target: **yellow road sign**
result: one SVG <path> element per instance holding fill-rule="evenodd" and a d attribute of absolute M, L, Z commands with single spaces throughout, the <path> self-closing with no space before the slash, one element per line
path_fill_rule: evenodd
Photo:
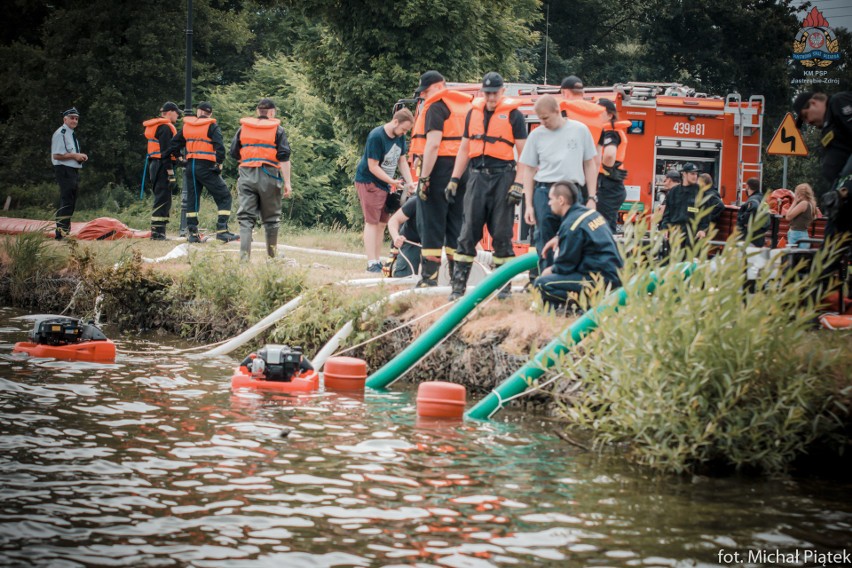
<path fill-rule="evenodd" d="M 802 137 L 800 131 L 796 128 L 795 121 L 792 114 L 788 112 L 784 118 L 780 126 L 773 137 L 767 148 L 766 153 L 770 155 L 799 156 L 808 156 L 808 150 Z"/>

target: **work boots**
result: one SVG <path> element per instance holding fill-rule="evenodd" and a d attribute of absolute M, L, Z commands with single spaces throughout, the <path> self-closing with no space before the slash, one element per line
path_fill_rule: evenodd
<path fill-rule="evenodd" d="M 240 262 L 246 262 L 250 261 L 252 240 L 252 229 L 250 228 L 240 227 Z"/>
<path fill-rule="evenodd" d="M 440 268 L 440 260 L 436 260 L 424 257 L 421 261 L 421 278 L 416 285 L 417 288 L 436 287 L 437 283 L 438 272 Z"/>
<path fill-rule="evenodd" d="M 200 236 L 199 238 L 198 230 L 197 226 L 188 225 L 186 228 L 187 243 L 200 243 L 201 241 Z"/>
<path fill-rule="evenodd" d="M 505 284 L 500 290 L 497 295 L 497 300 L 505 300 L 510 298 L 512 294 L 511 285 L 511 281 Z"/>
<path fill-rule="evenodd" d="M 449 301 L 454 301 L 462 297 L 465 293 L 472 265 L 472 262 L 467 262 L 457 261 L 455 265 L 451 281 L 452 291 L 449 297 Z"/>
<path fill-rule="evenodd" d="M 226 243 L 239 240 L 239 237 L 235 234 L 231 233 L 228 228 L 228 215 L 219 215 L 216 227 L 216 239 Z"/>
<path fill-rule="evenodd" d="M 271 229 L 267 228 L 265 232 L 266 248 L 267 254 L 269 258 L 277 258 L 277 253 L 278 227 Z"/>
<path fill-rule="evenodd" d="M 151 226 L 151 239 L 157 241 L 164 241 L 168 240 L 166 236 L 166 227 L 162 225 Z"/>

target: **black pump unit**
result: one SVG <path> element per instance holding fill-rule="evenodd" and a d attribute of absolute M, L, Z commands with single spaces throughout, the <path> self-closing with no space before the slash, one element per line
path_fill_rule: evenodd
<path fill-rule="evenodd" d="M 106 336 L 93 323 L 85 324 L 78 319 L 62 316 L 45 316 L 35 320 L 33 330 L 30 335 L 32 343 L 54 346 L 66 345 L 86 341 L 107 340 Z"/>
<path fill-rule="evenodd" d="M 300 347 L 292 347 L 284 345 L 269 344 L 258 351 L 258 355 L 265 363 L 265 379 L 271 381 L 278 381 L 289 382 L 300 372 L 302 361 L 302 353 Z"/>

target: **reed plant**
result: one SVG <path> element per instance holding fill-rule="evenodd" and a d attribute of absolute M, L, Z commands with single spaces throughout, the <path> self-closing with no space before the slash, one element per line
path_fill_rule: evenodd
<path fill-rule="evenodd" d="M 3 238 L 3 253 L 0 257 L 0 274 L 11 305 L 27 305 L 36 300 L 33 290 L 44 289 L 57 278 L 56 273 L 67 257 L 56 247 L 51 246 L 51 241 L 38 231 Z"/>
<path fill-rule="evenodd" d="M 789 262 L 782 256 L 747 248 L 733 235 L 713 258 L 712 233 L 689 247 L 676 240 L 666 261 L 658 259 L 662 234 L 640 222 L 627 228 L 623 245 L 625 264 L 622 275 L 628 303 L 616 311 L 610 308 L 597 314 L 598 328 L 582 344 L 575 357 L 562 360 L 561 369 L 569 380 L 579 381 L 582 387 L 560 403 L 561 413 L 590 434 L 596 446 L 623 449 L 633 460 L 661 471 L 679 473 L 723 469 L 758 471 L 772 474 L 785 471 L 796 458 L 806 453 L 813 443 L 838 431 L 848 410 L 842 402 L 851 387 L 837 382 L 838 349 L 820 350 L 820 334 L 814 327 L 816 310 L 829 282 L 822 275 L 837 256 L 835 247 L 822 247 L 809 261 Z M 765 266 L 755 275 L 749 268 L 749 255 L 762 255 Z M 606 292 L 601 291 L 590 303 L 599 303 Z M 684 277 L 684 266 L 692 267 L 691 275 Z"/>

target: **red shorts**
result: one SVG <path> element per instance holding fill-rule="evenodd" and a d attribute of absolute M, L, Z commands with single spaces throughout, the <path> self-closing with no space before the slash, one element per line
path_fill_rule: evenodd
<path fill-rule="evenodd" d="M 387 223 L 390 216 L 385 209 L 385 205 L 388 194 L 389 193 L 378 187 L 375 183 L 369 183 L 355 182 L 355 186 L 357 191 L 366 223 L 371 224 Z"/>

